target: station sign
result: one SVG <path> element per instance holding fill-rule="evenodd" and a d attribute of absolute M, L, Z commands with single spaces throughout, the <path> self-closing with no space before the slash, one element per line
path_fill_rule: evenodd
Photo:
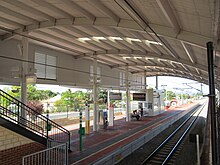
<path fill-rule="evenodd" d="M 116 93 L 110 92 L 110 96 L 109 94 L 110 100 L 122 100 L 122 93 Z"/>
<path fill-rule="evenodd" d="M 146 93 L 133 93 L 133 100 L 136 101 L 146 101 Z"/>

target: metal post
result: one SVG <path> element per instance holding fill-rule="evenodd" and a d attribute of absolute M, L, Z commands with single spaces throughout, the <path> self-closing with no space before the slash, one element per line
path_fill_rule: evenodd
<path fill-rule="evenodd" d="M 200 157 L 199 144 L 199 135 L 197 133 L 196 137 L 197 151 L 197 165 L 200 165 Z"/>
<path fill-rule="evenodd" d="M 126 81 L 125 79 L 126 83 L 126 121 L 130 121 L 130 115 L 129 117 L 130 107 L 130 92 L 129 88 L 128 73 L 128 65 L 126 68 L 126 75 L 125 73 L 126 77 Z"/>
<path fill-rule="evenodd" d="M 147 83 L 146 74 L 147 74 L 145 69 L 144 74 L 144 89 L 147 89 Z"/>
<path fill-rule="evenodd" d="M 98 94 L 97 89 L 97 60 L 98 59 L 94 58 L 93 63 L 93 101 L 94 105 L 93 112 L 93 131 L 98 131 L 97 126 L 98 128 L 97 124 L 98 120 L 98 113 L 96 112 L 98 112 L 97 108 L 98 110 L 97 106 L 98 108 L 97 102 L 98 104 L 97 96 L 97 92 Z"/>
<path fill-rule="evenodd" d="M 68 116 L 69 108 L 68 109 L 69 106 L 67 104 L 67 118 L 68 120 Z"/>
<path fill-rule="evenodd" d="M 156 76 L 156 87 L 155 87 L 158 91 L 158 76 Z"/>
<path fill-rule="evenodd" d="M 80 129 L 79 136 L 80 134 L 79 142 L 80 144 L 79 143 L 80 149 L 81 152 L 83 147 L 82 142 L 82 110 L 80 110 Z"/>
<path fill-rule="evenodd" d="M 203 87 L 202 89 L 203 84 L 201 82 L 201 93 L 203 96 Z"/>
<path fill-rule="evenodd" d="M 46 124 L 46 136 L 48 140 L 49 134 L 49 110 L 47 110 L 46 113 L 46 119 L 47 117 Z"/>
<path fill-rule="evenodd" d="M 207 56 L 208 66 L 209 84 L 209 110 L 211 114 L 211 134 L 212 152 L 212 163 L 213 165 L 217 165 L 218 164 L 217 149 L 218 151 L 217 138 L 217 134 L 216 117 L 215 99 L 215 93 L 214 76 L 214 71 L 213 54 L 213 44 L 212 42 L 208 42 L 207 45 Z"/>

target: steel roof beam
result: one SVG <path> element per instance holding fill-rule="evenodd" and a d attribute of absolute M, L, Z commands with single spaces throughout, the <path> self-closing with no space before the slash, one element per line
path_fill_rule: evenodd
<path fill-rule="evenodd" d="M 185 43 L 181 41 L 181 43 L 187 55 L 192 63 L 195 64 L 196 62 L 196 60 L 191 47 L 186 44 Z"/>
<path fill-rule="evenodd" d="M 74 1 L 66 0 L 62 0 L 62 2 L 66 4 L 68 7 L 69 8 L 72 10 L 75 9 L 79 11 L 81 13 L 86 17 L 92 21 L 96 20 L 95 19 L 95 16 L 93 15 L 89 12 L 78 5 L 79 4 L 74 3 Z"/>
<path fill-rule="evenodd" d="M 206 66 L 199 64 L 193 64 L 190 62 L 186 60 L 182 59 L 177 60 L 173 58 L 168 55 L 162 55 L 162 56 L 155 53 L 151 53 L 145 52 L 147 53 L 142 53 L 141 51 L 137 51 L 135 52 L 129 53 L 124 52 L 121 54 L 126 54 L 130 55 L 131 54 L 135 55 L 135 54 L 139 56 L 148 57 L 158 59 L 163 59 L 168 61 L 172 61 L 178 63 L 182 63 L 189 66 L 194 68 L 198 68 L 198 69 L 206 71 Z M 108 52 L 108 51 L 106 52 L 102 52 L 104 53 L 98 52 L 97 52 L 96 56 L 97 55 L 107 54 Z M 109 51 L 109 54 L 114 55 L 116 55 L 120 53 L 120 50 L 117 54 L 117 52 L 111 53 Z M 119 67 L 117 66 L 113 66 L 113 68 L 115 67 Z"/>
<path fill-rule="evenodd" d="M 171 8 L 171 4 L 170 4 L 171 2 L 167 0 L 156 0 L 157 3 L 163 13 L 167 20 L 174 29 L 177 34 L 179 33 L 181 29 L 176 17 L 175 16 L 173 9 Z"/>
<path fill-rule="evenodd" d="M 49 28 L 55 26 L 66 26 L 64 27 L 77 25 L 78 26 L 98 26 L 113 27 L 117 28 L 118 27 L 143 32 L 143 29 L 139 29 L 141 28 L 136 24 L 136 22 L 130 20 L 120 19 L 120 21 L 116 23 L 116 22 L 109 18 L 96 18 L 94 22 L 86 18 L 73 17 L 71 18 L 67 18 L 57 19 L 53 21 L 43 21 L 31 24 L 26 26 L 26 31 L 29 32 L 39 29 L 44 28 Z M 181 31 L 176 37 L 175 33 L 171 30 L 171 28 L 159 25 L 151 24 L 151 25 L 155 30 L 158 34 L 164 37 L 169 37 L 173 39 L 183 41 L 190 44 L 206 49 L 206 47 L 205 43 L 208 41 L 212 40 L 212 38 L 203 36 L 195 33 L 182 30 Z M 3 35 L 3 39 L 5 39 L 9 37 L 12 37 L 17 34 L 14 33 L 9 35 L 10 34 Z M 20 33 L 24 31 L 24 29 L 19 29 L 14 32 L 20 32 Z M 151 33 L 151 32 L 148 28 L 148 32 Z M 219 48 L 220 51 L 220 44 L 218 44 Z"/>
<path fill-rule="evenodd" d="M 196 73 L 197 71 L 198 75 L 201 75 L 200 71 L 198 71 L 200 70 L 196 68 Z"/>
<path fill-rule="evenodd" d="M 155 75 L 161 76 L 159 75 L 171 75 L 179 77 L 185 77 L 189 79 L 196 80 L 196 81 L 201 80 L 203 83 L 204 81 L 205 80 L 208 82 L 207 76 L 202 76 L 204 77 L 196 75 L 191 76 L 188 74 L 181 74 L 181 75 L 178 73 L 172 73 L 160 71 L 161 72 L 153 71 L 151 72 L 147 72 L 147 77 Z M 141 72 L 135 71 L 130 73 L 135 74 L 141 74 L 145 72 L 143 71 L 139 71 Z"/>
<path fill-rule="evenodd" d="M 47 43 L 48 38 L 51 42 L 53 42 L 57 44 L 61 44 L 62 42 L 62 45 L 66 45 L 62 47 L 67 47 L 71 50 L 70 51 L 72 50 L 72 52 L 77 52 L 77 54 L 79 54 L 83 55 L 84 53 L 81 51 L 86 49 L 83 48 L 85 47 L 81 47 L 75 44 L 65 40 L 49 34 L 45 33 L 46 32 L 36 31 L 38 32 L 33 32 L 29 35 L 32 35 L 37 36 L 35 37 L 39 39 L 37 40 L 41 39 L 42 43 L 43 42 Z M 43 38 L 45 39 L 42 40 L 42 38 Z M 91 50 L 86 50 L 89 51 Z"/>
<path fill-rule="evenodd" d="M 171 70 L 175 70 L 179 72 L 187 73 L 187 74 L 191 73 L 192 74 L 197 75 L 197 72 L 191 71 L 187 71 L 184 69 L 178 68 L 177 70 L 173 65 L 172 67 L 170 66 L 161 65 L 157 64 L 148 64 L 150 63 L 146 64 L 138 65 L 139 66 L 146 66 L 146 68 L 151 68 L 151 69 L 155 67 L 158 68 L 167 69 Z M 136 66 L 134 65 L 129 65 L 128 63 L 128 66 Z M 198 75 L 198 76 L 202 76 L 200 75 L 202 74 Z"/>
<path fill-rule="evenodd" d="M 24 3 L 18 1 L 12 0 L 7 0 L 6 2 L 13 5 L 18 7 L 31 13 L 39 16 L 43 18 L 46 18 L 48 20 L 53 21 L 56 19 L 52 17 L 47 14 L 44 13 L 38 10 L 37 9 L 27 5 Z"/>
<path fill-rule="evenodd" d="M 91 4 L 103 13 L 106 14 L 114 20 L 115 22 L 119 22 L 120 20 L 121 19 L 108 8 L 103 4 L 99 1 L 101 0 L 87 0 L 89 4 L 90 3 Z"/>
<path fill-rule="evenodd" d="M 15 18 L 13 21 L 18 23 L 26 21 L 27 22 L 31 22 L 29 23 L 33 24 L 38 22 L 36 20 L 29 17 L 21 14 L 17 12 L 11 10 L 2 6 L 0 6 L 0 11 L 11 16 Z M 16 19 L 18 20 L 15 20 Z"/>
<path fill-rule="evenodd" d="M 187 71 L 189 71 L 189 70 L 183 63 L 179 64 Z"/>
<path fill-rule="evenodd" d="M 21 24 L 13 21 L 11 20 L 10 20 L 0 17 L 0 20 L 1 24 L 5 24 L 7 26 L 16 28 L 14 27 L 18 27 L 23 29 L 24 27 L 25 26 Z"/>
<path fill-rule="evenodd" d="M 49 3 L 43 0 L 30 0 L 37 4 L 41 6 L 43 6 L 47 8 L 47 9 L 53 11 L 51 12 L 57 13 L 63 16 L 64 17 L 69 18 L 73 18 L 73 16 L 66 12 L 56 7 L 51 3 Z"/>

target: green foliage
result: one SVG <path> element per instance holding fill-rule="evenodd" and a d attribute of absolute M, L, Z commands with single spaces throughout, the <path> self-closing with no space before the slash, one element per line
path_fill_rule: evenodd
<path fill-rule="evenodd" d="M 80 110 L 84 108 L 85 102 L 87 98 L 87 93 L 81 91 L 77 91 L 73 93 L 72 93 L 70 89 L 67 91 L 62 93 L 61 96 L 61 100 L 57 101 L 55 105 L 56 106 L 65 105 L 69 107 L 74 109 L 74 111 Z"/>
<path fill-rule="evenodd" d="M 42 113 L 43 111 L 43 106 L 40 102 L 41 100 L 45 100 L 53 97 L 57 95 L 57 93 L 55 93 L 49 90 L 37 90 L 35 85 L 28 85 L 27 88 L 27 105 L 39 113 Z M 18 98 L 16 99 L 20 100 L 21 96 L 20 86 L 12 86 L 12 87 L 3 89 L 4 91 L 13 97 Z M 7 106 L 11 104 L 12 103 L 5 99 L 4 98 L 3 103 L 5 100 L 4 106 Z M 32 116 L 34 116 L 33 114 Z"/>
<path fill-rule="evenodd" d="M 35 85 L 27 85 L 27 100 L 30 101 L 39 101 L 48 99 L 53 97 L 57 95 L 57 93 L 55 93 L 49 90 L 37 90 Z M 20 98 L 21 94 L 20 87 L 18 86 L 12 86 L 11 88 L 7 88 L 3 90 L 5 91 L 10 95 L 18 99 Z"/>
<path fill-rule="evenodd" d="M 54 105 L 55 107 L 64 106 L 65 106 L 65 102 L 61 99 L 56 101 L 55 100 Z"/>
<path fill-rule="evenodd" d="M 176 98 L 176 94 L 174 92 L 170 91 L 166 91 L 165 95 L 166 94 L 165 96 L 167 96 L 167 100 L 171 100 L 175 98 Z"/>
<path fill-rule="evenodd" d="M 105 90 L 101 91 L 100 91 L 98 95 L 98 99 L 101 100 L 99 101 L 105 104 L 107 101 L 107 91 Z"/>

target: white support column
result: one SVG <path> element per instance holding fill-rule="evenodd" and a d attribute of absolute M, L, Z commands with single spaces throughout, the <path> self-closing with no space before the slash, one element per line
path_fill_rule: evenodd
<path fill-rule="evenodd" d="M 97 100 L 98 94 L 97 78 L 97 60 L 98 59 L 94 58 L 93 63 L 93 100 L 94 104 L 93 113 L 93 131 L 98 131 L 98 98 Z"/>
<path fill-rule="evenodd" d="M 114 107 L 111 105 L 110 100 L 110 92 L 108 89 L 108 118 L 109 126 L 114 126 Z"/>
<path fill-rule="evenodd" d="M 28 63 L 26 62 L 22 62 L 22 68 L 21 83 L 21 103 L 22 101 L 25 105 L 27 102 L 27 87 L 26 78 L 28 66 Z M 27 37 L 23 37 L 22 40 L 22 59 L 26 61 L 28 60 L 28 39 Z M 23 108 L 21 110 L 21 116 L 24 118 L 26 118 L 26 114 Z"/>
<path fill-rule="evenodd" d="M 126 68 L 125 79 L 126 77 L 125 83 L 126 81 L 126 121 L 130 121 L 130 114 L 129 116 L 130 110 L 130 92 L 129 88 L 128 73 L 128 65 Z"/>

